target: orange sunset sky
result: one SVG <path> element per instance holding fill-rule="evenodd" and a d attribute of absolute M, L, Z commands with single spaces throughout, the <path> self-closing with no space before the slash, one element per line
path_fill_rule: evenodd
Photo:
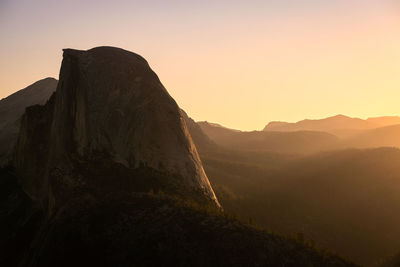
<path fill-rule="evenodd" d="M 177 1 L 103 1 L 0 0 L 0 99 L 38 80 L 49 76 L 57 78 L 62 57 L 62 48 L 89 49 L 96 46 L 105 45 L 117 46 L 140 54 L 146 58 L 169 92 L 183 109 L 196 120 L 205 120 L 220 123 L 228 127 L 246 130 L 262 129 L 270 120 L 296 121 L 306 118 L 322 118 L 340 113 L 361 118 L 384 115 L 400 115 L 400 3 L 395 0 L 349 0 L 327 1 L 323 0 L 217 1 Z"/>

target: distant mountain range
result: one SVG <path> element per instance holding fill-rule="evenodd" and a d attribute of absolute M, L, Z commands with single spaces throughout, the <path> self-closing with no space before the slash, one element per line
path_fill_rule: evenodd
<path fill-rule="evenodd" d="M 400 117 L 383 117 L 371 118 L 364 120 L 339 115 L 330 118 L 318 120 L 304 120 L 297 123 L 283 123 L 279 122 L 271 123 L 262 131 L 241 131 L 227 128 L 219 124 L 207 122 L 197 122 L 205 134 L 217 144 L 228 148 L 249 151 L 265 151 L 290 154 L 310 154 L 323 151 L 351 148 L 400 147 L 400 123 Z"/>
<path fill-rule="evenodd" d="M 216 124 L 205 122 L 199 122 L 199 124 L 204 133 L 210 137 L 217 144 L 227 148 L 239 150 L 254 151 L 265 151 L 290 154 L 295 153 L 305 154 L 314 153 L 323 150 L 327 150 L 335 148 L 339 142 L 339 138 L 329 133 L 324 132 L 310 131 L 282 132 L 255 131 L 245 132 L 229 129 Z"/>
<path fill-rule="evenodd" d="M 265 126 L 264 131 L 279 131 L 283 132 L 304 131 L 321 131 L 330 133 L 336 135 L 340 137 L 347 137 L 358 134 L 362 131 L 369 130 L 376 128 L 387 126 L 391 125 L 400 124 L 400 116 L 387 116 L 383 117 L 369 118 L 365 120 L 357 118 L 352 118 L 347 116 L 341 115 L 337 115 L 329 118 L 313 120 L 306 119 L 295 123 L 281 122 L 274 121 Z"/>

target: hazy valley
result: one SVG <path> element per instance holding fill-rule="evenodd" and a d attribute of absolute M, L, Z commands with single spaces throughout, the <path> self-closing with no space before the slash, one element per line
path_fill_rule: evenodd
<path fill-rule="evenodd" d="M 250 220 L 275 232 L 291 235 L 301 233 L 307 239 L 315 241 L 319 246 L 335 251 L 362 265 L 376 265 L 398 252 L 400 236 L 399 228 L 400 218 L 396 214 L 400 204 L 400 153 L 398 117 L 381 117 L 364 120 L 351 118 L 341 115 L 322 120 L 306 120 L 307 127 L 298 128 L 294 123 L 294 129 L 243 132 L 226 128 L 215 123 L 199 122 L 200 129 L 215 143 L 213 148 L 200 138 L 194 140 L 199 149 L 205 169 L 222 204 L 226 210 L 233 212 L 245 220 Z M 351 134 L 344 137 L 332 135 L 337 129 Z"/>

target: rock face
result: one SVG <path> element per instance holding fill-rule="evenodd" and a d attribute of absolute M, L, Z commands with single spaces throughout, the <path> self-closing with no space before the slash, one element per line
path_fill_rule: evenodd
<path fill-rule="evenodd" d="M 33 199 L 42 204 L 49 212 L 62 206 L 75 197 L 81 196 L 83 191 L 100 196 L 106 193 L 123 191 L 128 192 L 155 190 L 161 190 L 219 206 L 218 202 L 208 180 L 179 108 L 163 86 L 157 76 L 141 56 L 118 48 L 100 47 L 85 51 L 65 49 L 60 74 L 60 79 L 56 92 L 44 106 L 34 106 L 27 109 L 22 121 L 20 133 L 16 148 L 15 165 L 25 192 Z"/>
<path fill-rule="evenodd" d="M 53 78 L 47 78 L 40 80 L 29 86 L 1 100 L 0 101 L 0 166 L 7 163 L 12 159 L 12 151 L 16 142 L 20 125 L 20 119 L 24 112 L 26 107 L 39 104 L 44 105 L 51 95 L 56 89 L 58 81 Z"/>
<path fill-rule="evenodd" d="M 199 125 L 191 118 L 187 115 L 185 111 L 181 110 L 184 119 L 192 139 L 195 144 L 197 149 L 200 153 L 210 151 L 214 151 L 217 147 L 216 143 L 211 140 L 203 131 Z"/>

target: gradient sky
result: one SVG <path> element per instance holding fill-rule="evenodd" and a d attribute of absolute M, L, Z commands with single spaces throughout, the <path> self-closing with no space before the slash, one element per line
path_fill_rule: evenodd
<path fill-rule="evenodd" d="M 219 1 L 213 0 L 159 1 L 153 0 L 139 1 L 15 0 L 0 0 L 0 99 L 44 77 L 58 77 L 63 48 L 89 49 L 96 46 L 105 45 L 117 46 L 140 54 L 146 58 L 165 86 L 181 107 L 194 119 L 217 122 L 229 127 L 246 130 L 261 129 L 271 120 L 295 121 L 307 118 L 320 118 L 340 114 L 363 118 L 382 115 L 400 115 L 400 5 L 398 0 L 309 0 Z"/>

